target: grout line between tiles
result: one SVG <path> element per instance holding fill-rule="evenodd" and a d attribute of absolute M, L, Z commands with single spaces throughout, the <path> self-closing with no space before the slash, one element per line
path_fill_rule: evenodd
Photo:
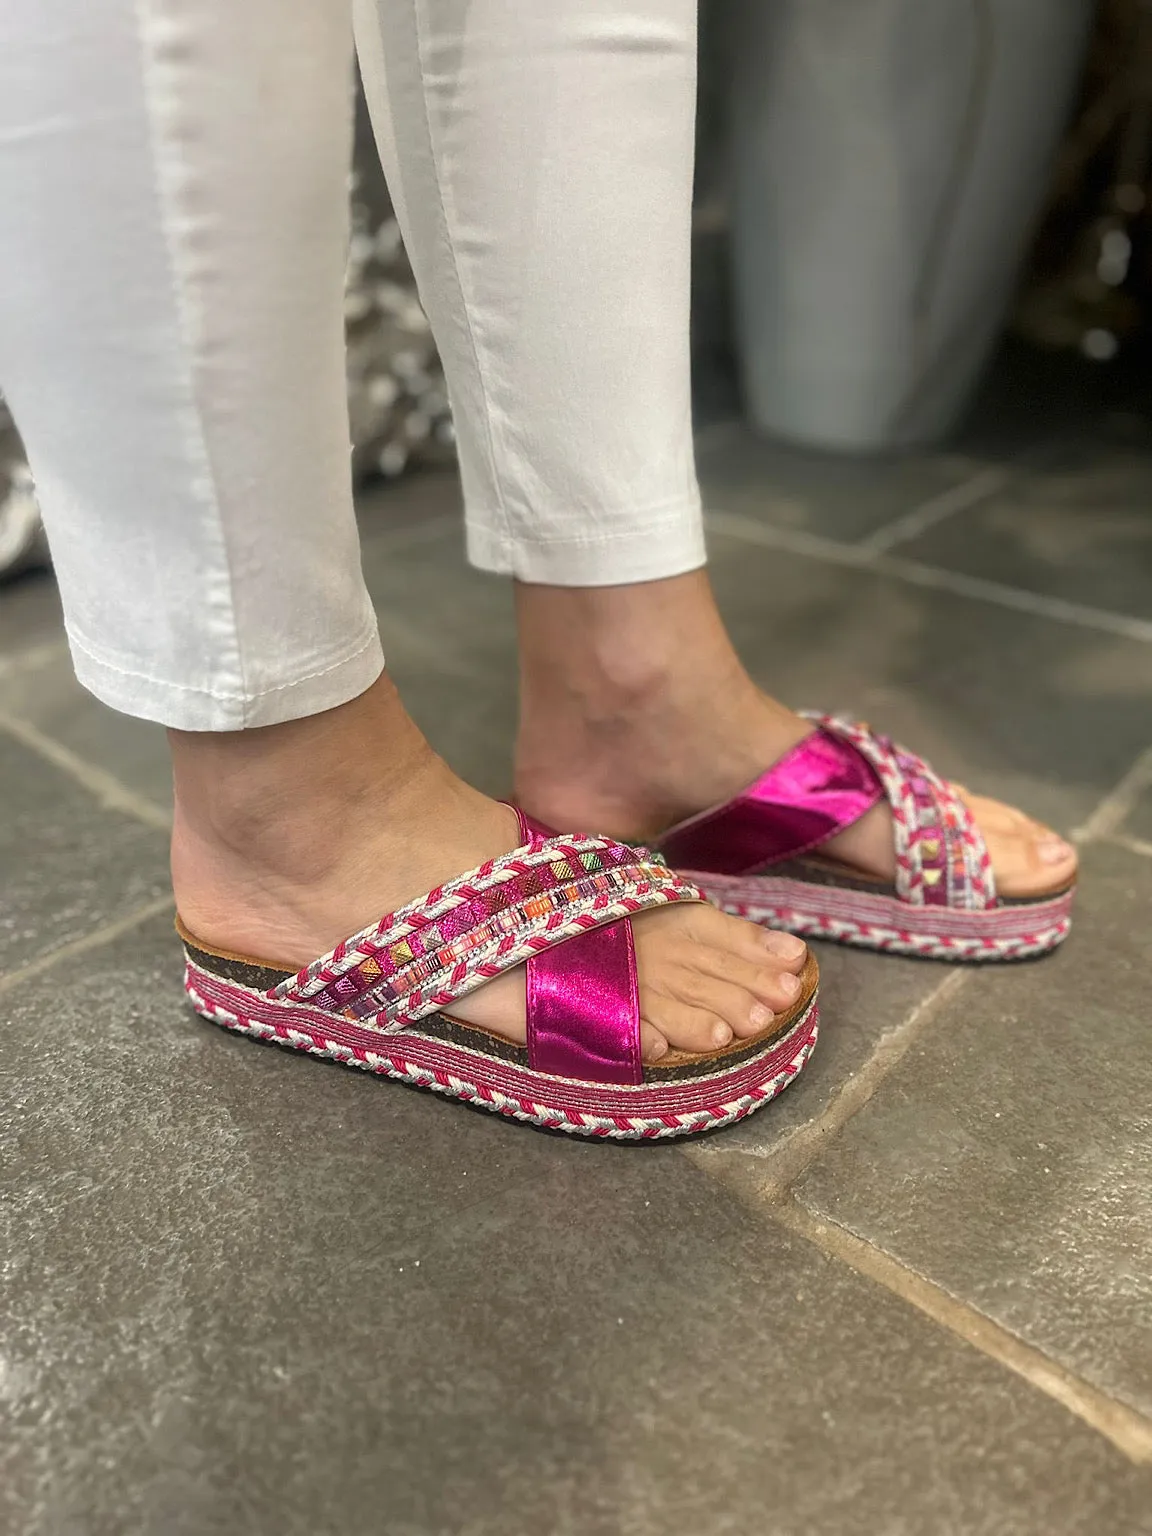
<path fill-rule="evenodd" d="M 1025 1382 L 1058 1403 L 1106 1439 L 1135 1464 L 1152 1463 L 1152 1422 L 1130 1406 L 1114 1399 L 966 1303 L 840 1225 L 817 1217 L 790 1197 L 770 1203 L 766 1209 L 772 1218 L 828 1255 L 892 1293 L 927 1316 L 934 1323 L 1021 1377 Z"/>
<path fill-rule="evenodd" d="M 709 1168 L 732 1157 L 761 1162 L 764 1172 L 757 1176 L 757 1187 L 765 1198 L 781 1198 L 842 1128 L 865 1106 L 934 1016 L 970 982 L 976 968 L 952 969 L 907 1015 L 882 1036 L 865 1062 L 847 1080 L 818 1117 L 793 1131 L 781 1144 L 763 1153 L 743 1149 L 728 1153 L 706 1141 L 702 1146 L 686 1143 L 683 1150 L 696 1162 Z"/>
<path fill-rule="evenodd" d="M 1005 467 L 988 467 L 958 485 L 950 487 L 889 521 L 855 542 L 854 547 L 871 556 L 885 554 L 897 545 L 910 541 L 954 515 L 977 506 L 1005 487 L 1013 478 L 1011 470 Z"/>
<path fill-rule="evenodd" d="M 1152 746 L 1149 746 L 1137 759 L 1112 791 L 1104 797 L 1084 823 L 1071 834 L 1074 841 L 1084 843 L 1111 838 L 1118 830 L 1141 796 L 1152 784 Z"/>
<path fill-rule="evenodd" d="M 768 1216 L 836 1259 L 920 1310 L 934 1322 L 1010 1370 L 1067 1409 L 1138 1464 L 1152 1463 L 1152 1421 L 1124 1403 L 1117 1401 L 888 1253 L 831 1221 L 820 1218 L 799 1204 L 794 1184 L 828 1144 L 868 1102 L 934 1016 L 962 990 L 976 971 L 974 967 L 954 970 L 879 1041 L 870 1056 L 819 1115 L 768 1152 L 725 1153 L 710 1143 L 682 1145 L 681 1153 L 752 1208 Z M 1152 844 L 1114 831 L 1152 777 L 1152 749 L 1148 747 L 1074 835 L 1079 842 L 1101 841 L 1152 857 Z"/>
<path fill-rule="evenodd" d="M 155 898 L 122 918 L 101 927 L 78 939 L 65 944 L 15 970 L 0 977 L 0 997 L 63 961 L 103 946 L 124 935 L 151 918 L 174 909 L 174 899 L 169 893 L 162 897 Z"/>
<path fill-rule="evenodd" d="M 930 590 L 937 590 L 1023 613 L 1144 643 L 1152 643 L 1152 621 L 1102 610 L 896 556 L 873 555 L 858 545 L 849 545 L 809 532 L 766 525 L 744 515 L 717 508 L 706 513 L 705 524 L 711 531 L 750 544 L 856 570 L 860 570 Z"/>
<path fill-rule="evenodd" d="M 0 710 L 0 728 L 80 783 L 106 808 L 128 814 L 152 827 L 166 832 L 171 830 L 171 814 L 145 797 L 137 794 L 104 770 L 87 762 L 69 749 L 31 724 Z"/>
<path fill-rule="evenodd" d="M 1130 853 L 1144 857 L 1152 857 L 1152 842 L 1120 833 L 1108 833 L 1096 839 L 1102 843 L 1125 850 Z"/>

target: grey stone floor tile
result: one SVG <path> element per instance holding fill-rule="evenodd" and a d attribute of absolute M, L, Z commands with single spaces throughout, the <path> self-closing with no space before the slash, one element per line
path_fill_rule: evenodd
<path fill-rule="evenodd" d="M 698 469 L 706 508 L 744 514 L 771 523 L 853 542 L 916 506 L 964 482 L 985 467 L 981 461 L 941 449 L 890 457 L 841 456 L 810 452 L 758 437 L 737 421 L 711 427 L 701 434 L 697 451 Z"/>
<path fill-rule="evenodd" d="M 1121 831 L 1131 837 L 1152 845 L 1152 789 L 1148 789 L 1141 794 L 1127 816 Z"/>
<path fill-rule="evenodd" d="M 1065 444 L 1040 467 L 1019 470 L 1005 489 L 980 505 L 944 521 L 922 537 L 900 546 L 900 555 L 1062 599 L 1144 618 L 1152 617 L 1152 457 L 1146 445 L 1120 446 L 1097 437 Z"/>
<path fill-rule="evenodd" d="M 43 571 L 33 571 L 10 581 L 0 581 L 0 655 L 5 656 L 45 644 L 60 637 L 62 633 L 61 611 L 55 582 L 50 573 Z"/>
<path fill-rule="evenodd" d="M 760 683 L 795 707 L 815 707 L 865 718 L 931 760 L 940 771 L 981 793 L 998 795 L 1067 831 L 1089 813 L 1129 768 L 1148 742 L 1147 691 L 1152 649 L 1141 643 L 1005 609 L 717 536 L 713 541 L 712 571 L 721 607 L 738 648 Z"/>
<path fill-rule="evenodd" d="M 0 971 L 13 970 L 132 911 L 165 892 L 168 886 L 166 839 L 161 833 L 127 816 L 102 808 L 88 791 L 0 730 Z"/>
<path fill-rule="evenodd" d="M 572 1144 L 344 1070 L 232 1038 L 184 1013 L 171 934 L 160 922 L 87 959 L 82 973 L 44 978 L 8 996 L 0 1049 L 4 1283 L 0 1509 L 20 1535 L 309 1536 L 488 1536 L 667 1536 L 765 1531 L 775 1536 L 1074 1536 L 1152 1531 L 1152 1479 L 1058 1406 L 890 1296 L 748 1210 L 676 1149 Z"/>
<path fill-rule="evenodd" d="M 1075 935 L 1063 951 L 1050 960 L 974 977 L 807 1175 L 798 1195 L 812 1209 L 885 1249 L 1112 1395 L 1152 1415 L 1152 1053 L 1149 1049 L 1149 916 L 1152 911 L 1152 861 L 1114 848 L 1093 848 L 1086 857 Z"/>
<path fill-rule="evenodd" d="M 112 774 L 119 781 L 160 808 L 167 808 L 171 801 L 171 771 L 165 731 L 161 726 L 118 713 L 104 705 L 77 683 L 67 651 L 57 653 L 33 668 L 22 668 L 6 676 L 0 674 L 0 709 L 32 724 L 86 762 Z"/>
<path fill-rule="evenodd" d="M 458 479 L 454 468 L 428 468 L 404 476 L 396 480 L 375 480 L 367 482 L 358 490 L 356 500 L 362 540 L 367 544 L 426 527 L 430 520 L 453 516 L 462 519 L 462 502 Z"/>

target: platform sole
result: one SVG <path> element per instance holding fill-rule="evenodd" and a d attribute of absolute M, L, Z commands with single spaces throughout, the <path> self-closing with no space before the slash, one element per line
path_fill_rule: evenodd
<path fill-rule="evenodd" d="M 255 990 L 220 978 L 188 960 L 184 987 L 197 1014 L 225 1029 L 427 1089 L 533 1126 L 593 1138 L 648 1140 L 681 1137 L 731 1124 L 760 1109 L 791 1083 L 805 1065 L 815 1044 L 819 1020 L 816 989 L 787 1029 L 750 1058 L 697 1075 L 632 1086 L 601 1085 L 545 1074 L 472 1048 L 420 1034 L 418 1024 L 394 1033 L 338 1019 L 320 1010 L 272 999 Z"/>
<path fill-rule="evenodd" d="M 810 939 L 824 939 L 881 952 L 954 962 L 995 963 L 1038 957 L 1060 946 L 1070 930 L 1074 889 L 1042 901 L 1007 905 L 980 912 L 925 906 L 916 908 L 892 896 L 767 875 L 735 877 L 684 871 L 685 877 L 698 885 L 724 912 Z"/>

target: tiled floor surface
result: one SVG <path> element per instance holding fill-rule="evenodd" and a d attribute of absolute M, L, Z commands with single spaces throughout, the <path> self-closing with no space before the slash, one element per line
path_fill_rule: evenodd
<path fill-rule="evenodd" d="M 71 681 L 51 582 L 33 578 L 0 592 L 0 1512 L 4 1536 L 529 1536 L 1135 1536 L 1152 1528 L 1152 432 L 1131 412 L 1085 408 L 1054 432 L 990 407 L 959 447 L 892 462 L 837 463 L 754 442 L 738 426 L 711 425 L 700 441 L 720 602 L 755 675 L 790 702 L 853 710 L 908 740 L 956 778 L 1019 802 L 1085 840 L 1078 930 L 1063 952 L 1044 963 L 980 973 L 825 950 L 824 1031 L 810 1069 L 778 1102 L 742 1126 L 694 1145 L 632 1148 L 557 1140 L 423 1095 L 223 1035 L 187 1014 L 165 892 L 166 763 L 160 731 L 110 715 Z M 515 702 L 509 593 L 463 565 L 452 479 L 428 476 L 364 498 L 364 556 L 394 673 L 419 721 L 448 760 L 487 790 L 505 789 Z"/>

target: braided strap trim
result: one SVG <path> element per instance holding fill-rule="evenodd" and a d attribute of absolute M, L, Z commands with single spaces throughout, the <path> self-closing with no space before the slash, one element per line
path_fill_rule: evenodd
<path fill-rule="evenodd" d="M 913 906 L 937 906 L 980 911 L 997 906 L 995 881 L 987 848 L 967 806 L 953 786 L 939 777 L 920 757 L 870 729 L 867 725 L 827 716 L 813 715 L 823 728 L 847 741 L 872 764 L 882 784 L 891 807 L 894 831 L 897 895 Z"/>
<path fill-rule="evenodd" d="M 342 942 L 332 952 L 274 988 L 271 996 L 330 1009 L 346 1019 L 371 1023 L 386 1031 L 399 1029 L 458 1000 L 474 988 L 579 933 L 667 903 L 705 901 L 701 892 L 646 849 L 627 846 L 604 837 L 540 837 L 473 870 Z"/>

